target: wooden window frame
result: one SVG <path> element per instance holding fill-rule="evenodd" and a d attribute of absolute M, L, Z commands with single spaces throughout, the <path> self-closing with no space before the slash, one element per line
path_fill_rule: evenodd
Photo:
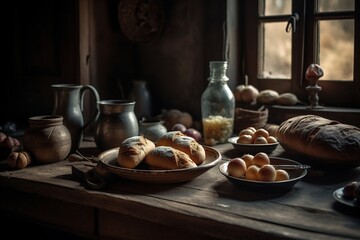
<path fill-rule="evenodd" d="M 292 76 L 291 80 L 260 78 L 258 76 L 258 55 L 259 21 L 282 20 L 289 16 L 283 16 L 265 17 L 259 16 L 259 5 L 258 1 L 246 0 L 238 5 L 238 13 L 243 13 L 244 17 L 238 18 L 244 22 L 239 24 L 241 33 L 238 35 L 243 36 L 243 40 L 238 42 L 244 45 L 241 48 L 244 56 L 240 60 L 238 71 L 239 81 L 237 84 L 244 84 L 245 75 L 247 74 L 249 83 L 255 86 L 260 90 L 267 89 L 274 89 L 280 93 L 287 92 L 291 92 L 297 95 L 300 100 L 307 102 L 308 94 L 305 87 L 309 84 L 305 78 L 305 73 L 307 68 L 310 64 L 315 62 L 315 46 L 314 41 L 316 26 L 315 21 L 321 19 L 328 19 L 341 18 L 348 19 L 352 12 L 316 13 L 314 10 L 316 6 L 316 1 L 302 0 L 299 1 L 293 0 L 293 6 L 292 13 L 296 12 L 300 18 L 297 24 L 297 31 L 293 33 L 292 40 L 293 51 L 292 54 L 292 68 L 291 72 Z M 355 23 L 354 48 L 354 77 L 353 81 L 339 81 L 333 80 L 329 81 L 323 80 L 318 83 L 323 88 L 319 95 L 320 99 L 319 103 L 326 106 L 349 107 L 360 107 L 360 16 L 360 1 L 355 1 L 355 15 L 354 19 Z"/>

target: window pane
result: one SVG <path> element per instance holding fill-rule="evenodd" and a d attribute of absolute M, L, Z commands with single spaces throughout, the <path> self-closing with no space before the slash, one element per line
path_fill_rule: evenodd
<path fill-rule="evenodd" d="M 323 12 L 340 11 L 353 11 L 355 8 L 355 1 L 353 0 L 319 0 L 318 9 L 319 12 Z"/>
<path fill-rule="evenodd" d="M 262 78 L 291 79 L 291 38 L 292 34 L 286 33 L 285 29 L 286 23 L 284 22 L 277 22 L 275 23 L 266 23 L 262 24 L 263 28 L 263 42 L 260 42 L 259 61 L 259 77 Z"/>
<path fill-rule="evenodd" d="M 280 15 L 291 14 L 292 5 L 292 1 L 291 0 L 263 0 L 262 3 L 264 7 L 264 11 L 262 15 L 266 15 L 264 16 L 271 15 Z"/>
<path fill-rule="evenodd" d="M 319 65 L 323 68 L 324 72 L 324 76 L 319 80 L 353 80 L 354 60 L 354 20 L 326 20 L 322 21 L 319 21 Z"/>

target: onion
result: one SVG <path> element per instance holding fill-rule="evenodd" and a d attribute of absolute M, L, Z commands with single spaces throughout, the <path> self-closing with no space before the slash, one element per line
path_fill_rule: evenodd
<path fill-rule="evenodd" d="M 189 128 L 183 133 L 186 135 L 193 138 L 197 141 L 199 141 L 201 138 L 202 137 L 200 132 L 193 128 Z"/>
<path fill-rule="evenodd" d="M 179 131 L 183 133 L 184 133 L 187 129 L 185 125 L 180 123 L 178 123 L 174 125 L 173 126 L 171 130 L 174 131 Z"/>

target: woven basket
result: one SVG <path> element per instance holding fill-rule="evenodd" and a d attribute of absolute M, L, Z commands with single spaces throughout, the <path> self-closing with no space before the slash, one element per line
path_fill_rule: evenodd
<path fill-rule="evenodd" d="M 268 117 L 268 109 L 258 110 L 260 111 L 246 109 L 242 108 L 236 108 L 235 111 L 234 132 L 236 134 L 237 134 L 242 130 L 248 127 L 253 127 L 257 129 L 259 128 L 263 128 L 267 123 Z"/>

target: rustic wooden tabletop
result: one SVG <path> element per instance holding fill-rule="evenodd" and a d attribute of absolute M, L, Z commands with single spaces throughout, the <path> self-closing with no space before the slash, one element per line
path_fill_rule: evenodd
<path fill-rule="evenodd" d="M 97 209 L 127 216 L 176 229 L 182 229 L 196 234 L 205 238 L 236 239 L 245 236 L 250 239 L 262 238 L 287 239 L 360 239 L 360 208 L 346 205 L 334 199 L 333 193 L 350 181 L 360 181 L 360 168 L 343 170 L 335 169 L 325 171 L 314 169 L 309 170 L 308 174 L 291 189 L 285 192 L 277 192 L 257 190 L 241 189 L 230 182 L 219 171 L 220 164 L 242 154 L 233 149 L 232 144 L 225 144 L 215 146 L 222 156 L 220 163 L 203 174 L 189 182 L 170 184 L 152 184 L 137 182 L 121 178 L 117 176 L 113 176 L 105 189 L 97 190 L 87 188 L 81 181 L 72 174 L 71 165 L 83 166 L 83 162 L 70 162 L 66 160 L 57 163 L 44 165 L 35 165 L 19 170 L 8 170 L 3 168 L 0 174 L 0 187 L 2 191 L 11 190 L 34 194 L 67 202 L 93 207 Z M 93 142 L 85 142 L 79 151 L 86 156 L 97 156 L 98 152 Z M 98 234 L 114 237 L 118 234 L 115 230 L 99 222 Z M 280 146 L 270 156 L 289 157 Z M 160 231 L 148 230 L 150 234 L 157 235 Z M 180 238 L 179 235 L 173 238 Z"/>

